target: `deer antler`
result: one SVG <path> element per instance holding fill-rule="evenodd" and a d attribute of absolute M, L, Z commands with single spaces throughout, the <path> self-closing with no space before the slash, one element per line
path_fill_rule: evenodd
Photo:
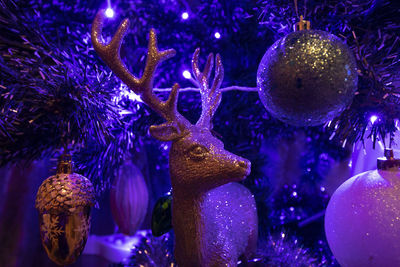
<path fill-rule="evenodd" d="M 222 94 L 221 93 L 220 88 L 224 75 L 224 71 L 220 56 L 221 55 L 217 54 L 216 59 L 216 63 L 215 74 L 213 83 L 210 89 L 209 84 L 209 80 L 212 68 L 213 68 L 213 55 L 211 52 L 209 55 L 205 66 L 203 72 L 200 71 L 198 61 L 200 50 L 200 48 L 197 48 L 194 53 L 192 61 L 192 66 L 193 72 L 195 79 L 199 84 L 202 102 L 202 113 L 196 125 L 209 129 L 213 128 L 212 127 L 212 118 L 220 103 Z"/>
<path fill-rule="evenodd" d="M 179 84 L 174 85 L 167 101 L 161 101 L 153 92 L 153 84 L 154 74 L 157 67 L 161 62 L 175 55 L 175 50 L 169 49 L 161 52 L 158 50 L 156 34 L 154 29 L 150 29 L 148 51 L 146 63 L 143 75 L 140 79 L 134 76 L 125 66 L 120 57 L 120 47 L 129 25 L 129 21 L 127 18 L 121 23 L 111 41 L 107 45 L 100 41 L 105 14 L 105 10 L 100 10 L 93 21 L 91 35 L 94 49 L 110 69 L 135 93 L 141 96 L 141 99 L 152 109 L 158 113 L 169 122 L 180 122 L 181 127 L 188 124 L 186 119 L 178 113 L 176 107 L 177 103 Z"/>

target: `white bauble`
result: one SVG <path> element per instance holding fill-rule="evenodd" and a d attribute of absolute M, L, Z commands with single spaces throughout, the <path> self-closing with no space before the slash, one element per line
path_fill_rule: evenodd
<path fill-rule="evenodd" d="M 349 179 L 340 186 L 333 195 L 327 207 L 325 218 L 325 229 L 328 242 L 331 249 L 338 262 L 344 267 L 366 267 L 370 266 L 379 267 L 391 267 L 400 266 L 400 173 L 398 169 L 393 169 L 389 170 L 376 170 L 364 172 Z"/>

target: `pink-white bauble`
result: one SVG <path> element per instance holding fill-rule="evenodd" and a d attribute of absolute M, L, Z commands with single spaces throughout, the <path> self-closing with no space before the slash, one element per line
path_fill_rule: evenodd
<path fill-rule="evenodd" d="M 343 183 L 336 191 L 333 195 L 327 207 L 325 218 L 325 230 L 327 239 L 330 247 L 338 262 L 344 267 L 366 267 L 370 266 L 379 267 L 390 267 L 400 266 L 400 173 L 398 169 L 368 171 L 355 176 Z"/>
<path fill-rule="evenodd" d="M 110 205 L 114 221 L 115 221 L 121 233 L 132 236 L 140 227 L 144 219 L 147 212 L 148 202 L 148 191 L 146 183 L 140 170 L 132 162 L 127 162 L 119 168 L 118 174 L 113 183 L 110 193 Z"/>

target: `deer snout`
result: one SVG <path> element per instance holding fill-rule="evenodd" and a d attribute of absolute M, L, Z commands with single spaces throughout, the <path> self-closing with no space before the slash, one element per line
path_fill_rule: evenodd
<path fill-rule="evenodd" d="M 251 162 L 249 160 L 245 159 L 242 158 L 242 159 L 236 161 L 236 164 L 243 170 L 244 176 L 248 176 L 250 174 L 251 168 Z"/>
<path fill-rule="evenodd" d="M 247 168 L 247 165 L 245 161 L 242 160 L 238 162 L 239 166 L 243 168 Z"/>

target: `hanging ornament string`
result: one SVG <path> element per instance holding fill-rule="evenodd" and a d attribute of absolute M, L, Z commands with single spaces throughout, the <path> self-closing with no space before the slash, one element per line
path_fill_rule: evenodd
<path fill-rule="evenodd" d="M 293 29 L 294 27 L 294 31 L 309 30 L 311 29 L 310 22 L 311 21 L 304 20 L 304 18 L 306 15 L 306 0 L 305 0 L 304 5 L 304 14 L 299 16 L 298 11 L 298 4 L 297 0 L 294 0 L 295 10 L 297 18 L 299 18 L 299 20 L 298 22 L 294 24 Z"/>
<path fill-rule="evenodd" d="M 298 9 L 298 4 L 297 0 L 294 0 L 295 10 L 297 18 L 298 16 L 299 18 Z"/>
<path fill-rule="evenodd" d="M 69 153 L 68 143 L 66 142 L 65 141 L 63 145 L 64 149 L 63 154 L 64 155 L 70 154 Z"/>
<path fill-rule="evenodd" d="M 296 13 L 296 17 L 299 18 L 298 7 L 298 1 L 296 0 L 294 0 L 295 11 Z M 303 16 L 306 17 L 307 11 L 307 0 L 304 0 L 304 4 L 303 7 L 304 11 L 303 12 Z"/>

